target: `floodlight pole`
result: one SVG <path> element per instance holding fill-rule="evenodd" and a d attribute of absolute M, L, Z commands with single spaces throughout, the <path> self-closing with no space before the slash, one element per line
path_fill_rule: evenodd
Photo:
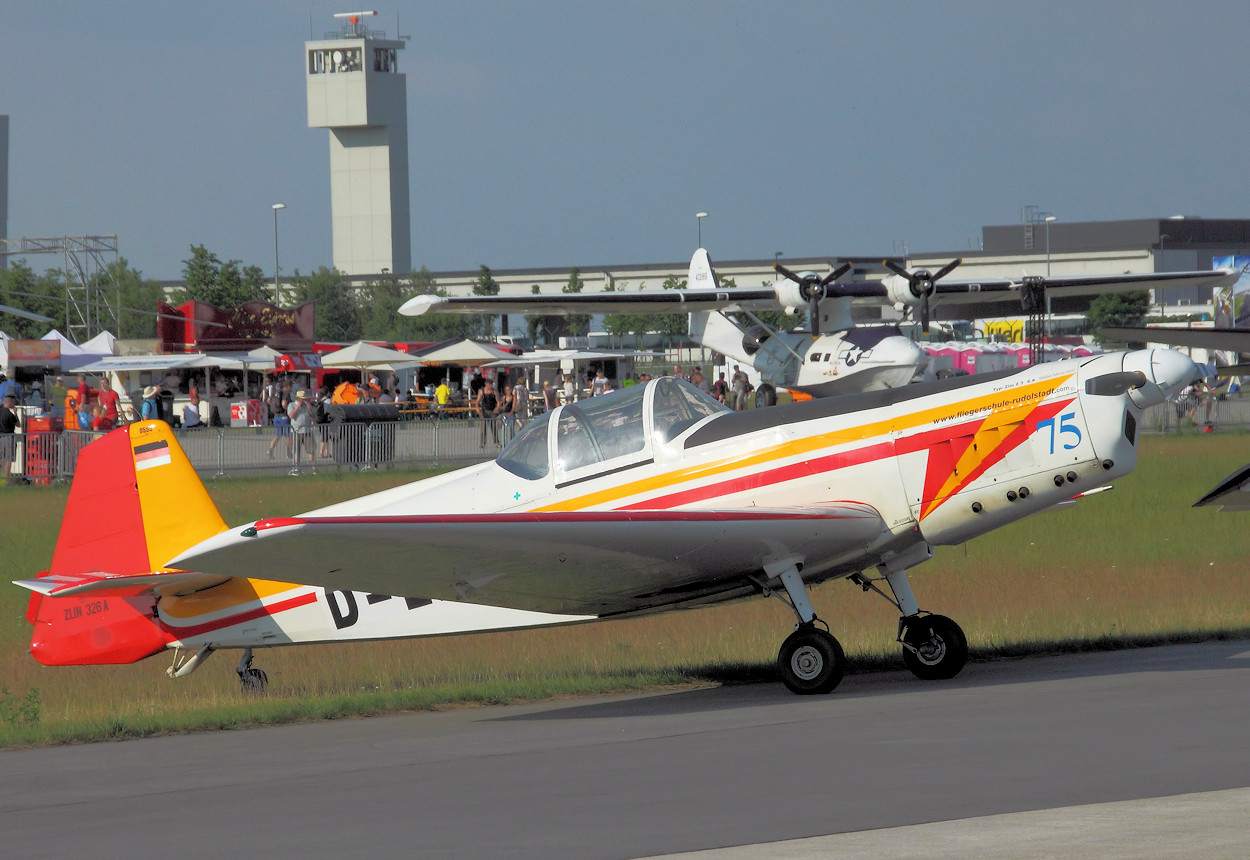
<path fill-rule="evenodd" d="M 278 211 L 285 208 L 285 204 L 281 203 L 274 203 L 272 207 L 274 215 L 274 235 L 275 257 L 274 283 L 275 297 L 275 305 L 281 307 L 281 298 L 279 282 L 279 256 L 278 233 Z"/>

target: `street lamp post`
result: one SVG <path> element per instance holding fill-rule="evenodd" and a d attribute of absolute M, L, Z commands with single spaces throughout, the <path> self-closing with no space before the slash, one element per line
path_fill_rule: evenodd
<path fill-rule="evenodd" d="M 281 303 L 279 280 L 278 223 L 278 211 L 285 208 L 285 204 L 281 203 L 274 203 L 272 207 L 274 215 L 274 235 L 275 257 L 274 285 L 275 295 L 275 305 L 280 307 Z"/>
<path fill-rule="evenodd" d="M 1049 277 L 1051 273 L 1050 262 L 1050 244 L 1049 231 L 1051 222 L 1057 221 L 1057 216 L 1051 215 L 1047 215 L 1044 220 L 1046 227 L 1046 247 L 1047 269 L 1047 277 Z"/>
<path fill-rule="evenodd" d="M 698 247 L 702 248 L 703 246 L 701 238 L 701 220 L 709 216 L 707 212 L 699 212 L 695 214 L 698 226 Z"/>

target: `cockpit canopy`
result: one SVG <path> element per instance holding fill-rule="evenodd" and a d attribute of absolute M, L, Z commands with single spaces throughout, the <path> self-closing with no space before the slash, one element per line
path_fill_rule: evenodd
<path fill-rule="evenodd" d="M 581 479 L 647 459 L 653 446 L 666 444 L 706 417 L 729 411 L 727 407 L 687 382 L 667 377 L 610 393 L 564 405 L 531 421 L 502 452 L 496 462 L 503 468 L 526 479 L 537 480 L 550 474 L 554 462 L 559 477 L 566 476 Z"/>

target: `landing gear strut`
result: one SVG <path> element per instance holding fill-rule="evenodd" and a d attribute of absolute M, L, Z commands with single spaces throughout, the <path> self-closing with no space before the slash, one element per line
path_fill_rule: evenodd
<path fill-rule="evenodd" d="M 253 654 L 252 648 L 248 648 L 244 652 L 236 671 L 239 676 L 243 693 L 263 693 L 267 688 L 267 675 L 262 669 L 252 668 Z"/>
<path fill-rule="evenodd" d="M 906 569 L 932 557 L 932 547 L 924 543 L 886 557 L 878 569 L 894 596 L 888 595 L 875 584 L 881 579 L 870 579 L 859 573 L 848 578 L 866 591 L 876 591 L 900 610 L 898 640 L 902 647 L 905 666 L 920 680 L 946 680 L 957 676 L 966 663 L 969 653 L 966 637 L 959 625 L 946 616 L 931 614 L 920 610 L 906 575 Z"/>
<path fill-rule="evenodd" d="M 786 591 L 788 601 L 764 583 L 760 583 L 765 596 L 776 596 L 792 608 L 798 617 L 798 626 L 782 644 L 777 659 L 778 671 L 785 686 L 798 695 L 826 694 L 838 686 L 845 672 L 846 662 L 841 644 L 826 630 L 816 625 L 825 623 L 817 619 L 799 572 L 801 559 L 791 558 L 764 566 L 769 582 L 778 578 Z"/>

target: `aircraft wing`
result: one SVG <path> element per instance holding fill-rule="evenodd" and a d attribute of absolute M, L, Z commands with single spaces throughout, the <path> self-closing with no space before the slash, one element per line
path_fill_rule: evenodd
<path fill-rule="evenodd" d="M 1221 511 L 1239 511 L 1250 510 L 1250 464 L 1240 468 L 1197 501 L 1192 507 L 1198 507 L 1219 504 Z"/>
<path fill-rule="evenodd" d="M 801 556 L 810 572 L 855 556 L 885 528 L 878 511 L 867 505 L 843 502 L 818 507 L 777 510 L 691 511 L 617 511 L 363 517 L 305 517 L 262 520 L 249 527 L 229 529 L 173 558 L 170 567 L 207 574 L 273 579 L 334 589 L 468 602 L 551 613 L 601 616 L 697 602 L 714 595 L 755 587 L 749 577 L 760 576 L 766 563 Z"/>
<path fill-rule="evenodd" d="M 1085 276 L 1043 277 L 1046 295 L 1052 299 L 1151 289 L 1199 286 L 1209 288 L 1222 288 L 1237 282 L 1241 271 L 1229 269 L 1218 269 L 1209 271 L 1197 271 Z M 941 296 L 943 303 L 984 302 L 1000 300 L 1020 300 L 1021 279 L 985 279 L 977 281 L 955 281 L 943 279 L 935 284 L 936 293 Z"/>
<path fill-rule="evenodd" d="M 1245 328 L 1197 329 L 1140 327 L 1110 327 L 1100 329 L 1099 333 L 1112 340 L 1123 342 L 1138 342 L 1159 343 L 1179 346 L 1230 351 L 1240 353 L 1250 352 L 1250 329 Z"/>
<path fill-rule="evenodd" d="M 657 314 L 708 311 L 761 311 L 803 306 L 807 303 L 791 282 L 784 281 L 754 288 L 703 288 L 623 292 L 459 297 L 420 295 L 404 303 L 399 313 L 413 317 L 430 313 L 489 314 L 515 313 L 561 315 L 587 313 Z M 1046 293 L 1052 300 L 1114 292 L 1196 286 L 1219 289 L 1236 282 L 1241 273 L 1236 270 L 1224 270 L 1087 276 L 1064 276 L 1044 278 Z M 956 281 L 944 279 L 933 285 L 944 305 L 968 303 L 1020 301 L 1021 279 L 996 278 L 973 281 Z M 827 298 L 845 297 L 891 301 L 903 293 L 892 292 L 884 281 L 836 282 L 823 289 Z"/>
<path fill-rule="evenodd" d="M 448 297 L 425 295 L 414 297 L 400 308 L 401 315 L 418 316 L 428 313 L 493 314 L 516 313 L 556 315 L 605 313 L 638 314 L 686 313 L 711 310 L 768 310 L 781 308 L 776 289 L 769 286 L 756 288 L 710 289 L 686 289 L 533 295 Z"/>

